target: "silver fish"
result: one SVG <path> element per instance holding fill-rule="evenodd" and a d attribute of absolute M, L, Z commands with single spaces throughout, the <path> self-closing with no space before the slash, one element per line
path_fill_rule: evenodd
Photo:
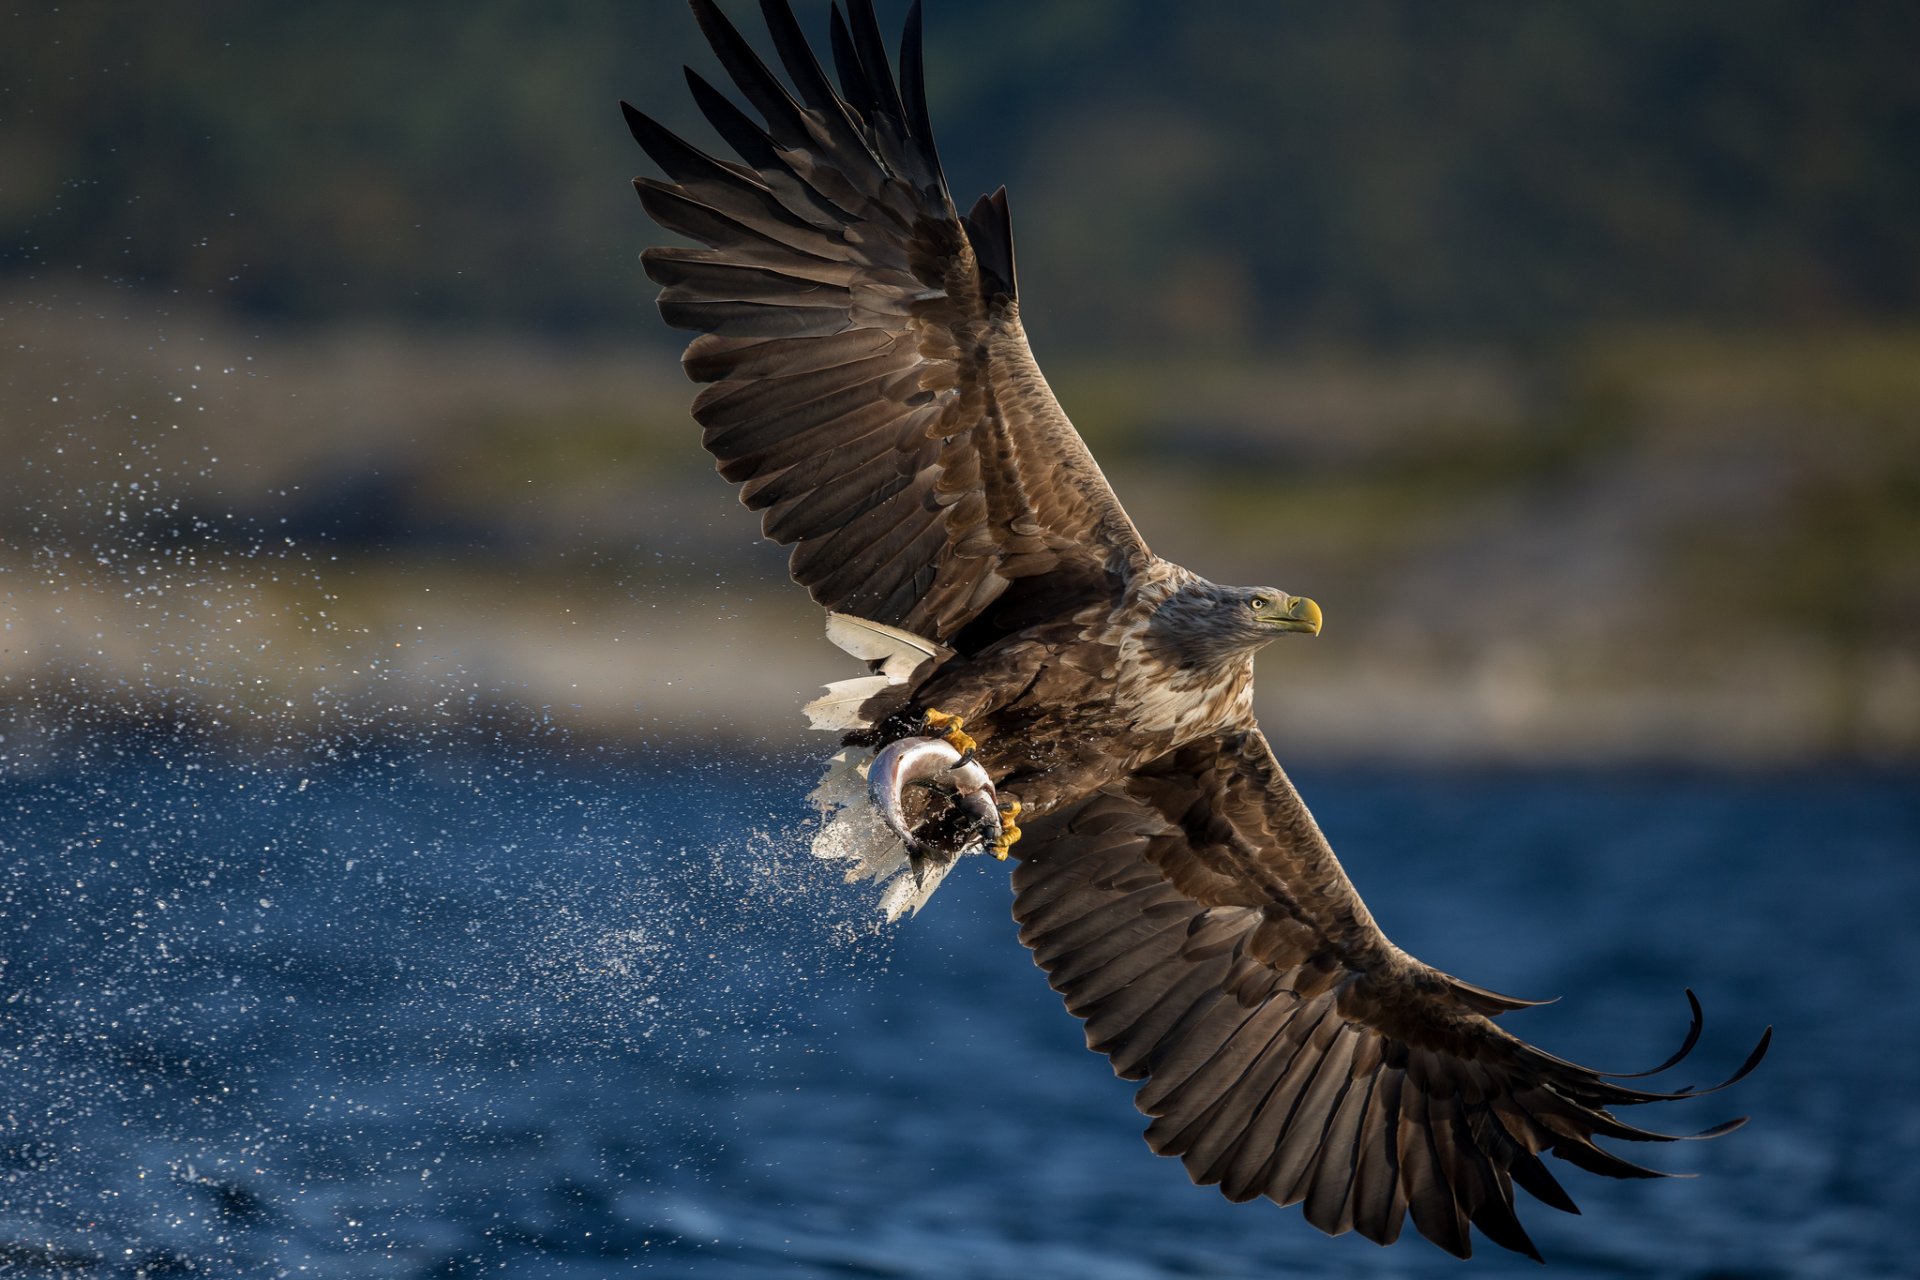
<path fill-rule="evenodd" d="M 869 766 L 867 779 L 870 801 L 883 820 L 916 858 L 951 858 L 982 849 L 1003 833 L 995 788 L 985 769 L 940 737 L 906 737 L 893 742 L 879 752 Z M 974 819 L 975 839 L 957 852 L 935 848 L 918 839 L 908 825 L 902 805 L 905 788 L 915 784 L 948 794 L 962 811 Z"/>

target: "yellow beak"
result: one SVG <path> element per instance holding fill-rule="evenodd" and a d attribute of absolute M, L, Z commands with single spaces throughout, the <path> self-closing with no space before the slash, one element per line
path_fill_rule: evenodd
<path fill-rule="evenodd" d="M 1276 624 L 1284 630 L 1303 632 L 1317 636 L 1322 628 L 1323 617 L 1321 607 L 1310 598 L 1290 596 L 1287 600 L 1284 612 L 1276 618 Z"/>

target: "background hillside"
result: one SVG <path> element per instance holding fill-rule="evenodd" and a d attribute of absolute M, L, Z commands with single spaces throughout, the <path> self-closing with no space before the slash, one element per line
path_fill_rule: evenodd
<path fill-rule="evenodd" d="M 1542 341 L 1601 325 L 1686 322 L 1745 328 L 1897 319 L 1920 303 L 1920 171 L 1911 161 L 1920 119 L 1920 11 L 1894 0 L 1834 5 L 1803 0 L 1439 7 L 1401 0 L 1336 5 L 1217 3 L 1172 9 L 1146 0 L 982 1 L 929 6 L 932 108 L 957 192 L 1012 185 L 1029 288 L 1051 351 L 1161 350 L 1168 343 L 1249 353 L 1276 341 Z M 27 6 L 7 17 L 0 61 L 0 206 L 9 272 L 47 280 L 71 272 L 208 298 L 258 316 L 320 323 L 376 313 L 417 322 L 652 335 L 633 258 L 646 233 L 619 182 L 640 163 L 612 108 L 625 95 L 680 126 L 697 123 L 677 74 L 682 61 L 711 67 L 678 0 L 588 0 L 560 7 L 515 0 Z M 824 48 L 825 4 L 798 6 Z"/>
<path fill-rule="evenodd" d="M 1300 751 L 1480 758 L 1911 759 L 1920 754 L 1920 88 L 1920 11 L 1903 4 L 1550 4 L 1443 11 L 1421 3 L 1166 5 L 992 0 L 929 10 L 932 107 L 956 192 L 1011 184 L 1027 319 L 1045 366 L 1157 550 L 1225 579 L 1278 582 L 1327 606 L 1328 634 L 1265 660 L 1263 716 Z M 701 456 L 637 252 L 655 238 L 624 183 L 642 165 L 612 106 L 625 95 L 699 137 L 677 66 L 711 65 L 679 3 L 327 3 L 294 6 L 102 4 L 0 16 L 0 431 L 12 468 L 0 532 L 7 643 L 0 690 L 20 715 L 173 713 L 273 735 L 331 715 L 361 722 L 502 714 L 611 736 L 791 734 L 800 691 L 840 671 L 811 614 Z"/>

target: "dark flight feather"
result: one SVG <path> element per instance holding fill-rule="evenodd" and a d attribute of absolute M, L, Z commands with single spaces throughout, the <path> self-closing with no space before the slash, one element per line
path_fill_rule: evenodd
<path fill-rule="evenodd" d="M 690 0 L 693 12 L 721 64 L 740 91 L 761 115 L 768 135 L 788 150 L 806 149 L 813 136 L 800 105 L 761 60 L 735 26 L 711 0 Z"/>
<path fill-rule="evenodd" d="M 783 66 L 807 108 L 823 122 L 837 147 L 852 155 L 867 148 L 848 114 L 847 105 L 831 85 L 803 33 L 787 0 L 761 0 L 761 9 Z"/>
<path fill-rule="evenodd" d="M 1099 1019 L 1100 1041 L 1123 1076 L 1145 1078 L 1135 1103 L 1153 1119 L 1146 1134 L 1155 1151 L 1182 1156 L 1194 1178 L 1237 1200 L 1261 1194 L 1284 1204 L 1305 1200 L 1314 1225 L 1390 1242 L 1409 1212 L 1419 1232 L 1460 1257 L 1471 1252 L 1470 1227 L 1502 1247 L 1538 1257 L 1512 1205 L 1515 1184 L 1556 1209 L 1578 1211 L 1537 1155 L 1546 1152 L 1608 1177 L 1662 1176 L 1598 1147 L 1593 1140 L 1672 1141 L 1676 1136 L 1624 1124 L 1609 1107 L 1678 1101 L 1696 1094 L 1650 1092 L 1543 1052 L 1497 1029 L 1490 1015 L 1520 1004 L 1422 966 L 1382 937 L 1257 731 L 1250 727 L 1176 752 L 1082 802 L 1033 823 L 1017 850 L 1015 919 L 1072 1010 Z M 1092 1009 L 1073 1005 L 1084 953 L 1104 955 L 1096 927 L 1135 928 L 1135 916 L 1113 905 L 1153 901 L 1156 925 L 1184 903 L 1186 946 L 1150 965 Z M 1177 896 L 1166 901 L 1138 887 L 1138 869 L 1150 867 Z M 1250 886 L 1285 892 L 1265 906 L 1243 906 Z M 1728 1082 L 1739 1079 L 1758 1059 L 1752 1054 Z M 1681 1047 L 1691 1051 L 1699 1037 L 1694 1026 Z M 1135 885 L 1122 895 L 1103 885 Z"/>
<path fill-rule="evenodd" d="M 1011 232 L 1004 197 L 988 200 L 967 220 L 957 214 L 941 176 L 926 110 L 919 12 L 906 25 L 898 88 L 887 66 L 870 0 L 853 0 L 835 48 L 842 89 L 829 82 L 784 0 L 762 0 L 774 47 L 794 87 L 783 84 L 712 0 L 692 0 L 695 14 L 724 70 L 762 119 L 755 122 L 696 72 L 686 75 L 697 105 L 742 164 L 707 156 L 635 110 L 626 112 L 630 131 L 668 177 L 635 182 L 655 221 L 706 246 L 706 251 L 652 250 L 644 265 L 665 288 L 659 306 L 669 323 L 703 332 L 684 361 L 689 375 L 720 390 L 695 405 L 722 474 L 747 486 L 854 441 L 864 442 L 841 472 L 803 471 L 746 492 L 749 502 L 782 504 L 767 530 L 794 544 L 792 571 L 822 604 L 949 642 L 1019 577 L 1060 575 L 1063 596 L 1112 567 L 1144 564 L 1149 554 L 1032 362 L 1014 303 Z M 850 350 L 898 353 L 896 376 L 877 379 Z M 898 467 L 878 466 L 871 447 L 891 423 Z M 806 400 L 780 382 L 807 373 Z"/>
<path fill-rule="evenodd" d="M 868 95 L 875 113 L 905 123 L 907 115 L 889 66 L 885 43 L 872 0 L 848 0 L 848 15 L 853 45 L 871 90 Z"/>
<path fill-rule="evenodd" d="M 925 88 L 924 63 L 924 27 L 920 0 L 915 0 L 908 12 L 901 42 L 899 88 L 907 125 L 911 134 L 922 146 L 929 157 L 937 156 Z"/>

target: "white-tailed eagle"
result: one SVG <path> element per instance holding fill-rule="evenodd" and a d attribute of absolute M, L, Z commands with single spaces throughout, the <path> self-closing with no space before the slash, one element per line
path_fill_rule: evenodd
<path fill-rule="evenodd" d="M 784 0 L 760 0 L 785 80 L 770 69 L 711 0 L 691 0 L 694 14 L 752 115 L 690 69 L 693 98 L 736 159 L 705 154 L 628 106 L 631 132 L 666 177 L 635 179 L 648 214 L 701 247 L 654 247 L 643 256 L 668 323 L 700 332 L 684 354 L 704 443 L 773 541 L 792 546 L 791 575 L 833 614 L 829 634 L 872 668 L 811 707 L 816 723 L 844 734 L 840 768 L 821 793 L 852 816 L 859 869 L 897 874 L 890 909 L 917 908 L 959 851 L 1011 852 L 1020 936 L 1119 1075 L 1139 1081 L 1148 1143 L 1233 1199 L 1300 1203 L 1316 1228 L 1393 1242 L 1409 1213 L 1421 1235 L 1464 1257 L 1473 1226 L 1498 1245 L 1539 1257 L 1515 1213 L 1514 1187 L 1573 1212 L 1542 1154 L 1612 1177 L 1653 1176 L 1594 1142 L 1671 1140 L 1616 1119 L 1615 1108 L 1679 1099 L 1552 1056 L 1502 1030 L 1493 1019 L 1525 1004 L 1420 964 L 1381 933 L 1268 746 L 1250 712 L 1254 653 L 1283 634 L 1319 632 L 1319 606 L 1277 589 L 1220 586 L 1151 553 L 1041 375 L 1023 332 L 1005 190 L 958 212 L 940 169 L 924 97 L 919 6 L 909 15 L 895 79 L 870 0 L 832 8 L 830 80 Z M 954 794 L 954 804 L 902 789 L 915 779 Z"/>

